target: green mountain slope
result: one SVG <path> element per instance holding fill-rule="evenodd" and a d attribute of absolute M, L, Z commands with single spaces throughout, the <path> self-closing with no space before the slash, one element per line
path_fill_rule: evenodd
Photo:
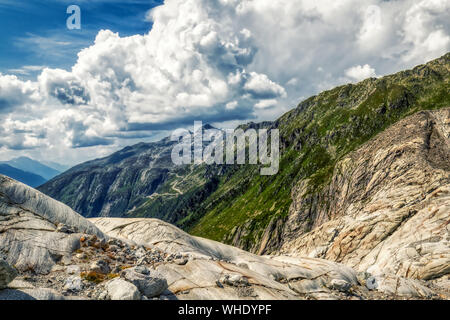
<path fill-rule="evenodd" d="M 214 168 L 187 166 L 174 166 L 171 159 L 171 151 L 174 143 L 166 138 L 158 142 L 150 143 L 141 143 L 123 149 L 107 157 L 90 161 L 76 166 L 51 180 L 38 188 L 39 190 L 55 199 L 65 203 L 85 217 L 110 216 L 114 217 L 131 216 L 141 213 L 175 223 L 184 217 L 184 211 L 192 201 L 201 201 L 196 193 L 206 195 L 205 190 L 214 185 L 214 178 L 217 174 L 211 172 Z M 152 203 L 150 209 L 148 203 Z"/>

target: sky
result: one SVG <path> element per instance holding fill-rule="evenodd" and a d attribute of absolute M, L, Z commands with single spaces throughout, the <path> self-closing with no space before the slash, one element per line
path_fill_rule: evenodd
<path fill-rule="evenodd" d="M 229 128 L 248 121 L 273 120 L 297 105 L 303 99 L 338 85 L 393 73 L 438 58 L 450 50 L 450 2 L 446 0 L 216 0 L 45 0 L 0 0 L 0 160 L 23 156 L 70 165 L 107 155 L 125 146 L 144 141 L 153 141 L 168 135 L 176 128 L 192 126 L 194 121 L 208 122 L 218 127 Z M 68 30 L 66 22 L 70 15 L 66 12 L 68 5 L 78 5 L 81 12 L 81 29 Z"/>
<path fill-rule="evenodd" d="M 15 74 L 25 79 L 34 79 L 45 66 L 55 68 L 70 69 L 76 62 L 78 52 L 93 43 L 98 32 L 103 29 L 108 29 L 118 33 L 122 36 L 129 36 L 137 34 L 143 35 L 149 31 L 151 24 L 146 19 L 146 12 L 155 6 L 163 4 L 163 0 L 132 0 L 128 1 L 106 0 L 48 0 L 44 1 L 32 0 L 17 1 L 13 0 L 0 0 L 0 14 L 1 18 L 0 39 L 0 71 L 4 74 Z M 82 10 L 82 30 L 67 30 L 66 21 L 69 16 L 66 12 L 68 6 L 73 4 L 78 5 Z"/>

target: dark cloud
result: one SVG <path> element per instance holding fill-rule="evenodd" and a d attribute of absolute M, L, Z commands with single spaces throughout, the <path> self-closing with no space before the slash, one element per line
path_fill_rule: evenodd
<path fill-rule="evenodd" d="M 14 104 L 11 104 L 11 101 L 9 101 L 5 99 L 0 99 L 0 113 L 8 112 Z"/>
<path fill-rule="evenodd" d="M 96 146 L 103 146 L 112 145 L 114 142 L 114 140 L 100 137 L 89 137 L 81 134 L 77 134 L 71 141 L 72 143 L 72 147 L 75 148 L 82 148 Z"/>
<path fill-rule="evenodd" d="M 48 89 L 50 95 L 58 99 L 62 104 L 81 105 L 88 104 L 90 100 L 89 94 L 85 88 L 80 84 L 74 81 L 67 81 L 65 82 L 61 81 L 59 82 L 55 82 L 50 84 Z"/>

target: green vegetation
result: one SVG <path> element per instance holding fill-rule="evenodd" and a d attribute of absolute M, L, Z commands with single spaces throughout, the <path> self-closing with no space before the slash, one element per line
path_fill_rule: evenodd
<path fill-rule="evenodd" d="M 82 272 L 80 275 L 81 278 L 90 282 L 92 282 L 96 284 L 98 284 L 106 280 L 110 280 L 119 277 L 119 274 L 111 273 L 107 274 L 103 274 L 91 271 L 87 272 Z"/>

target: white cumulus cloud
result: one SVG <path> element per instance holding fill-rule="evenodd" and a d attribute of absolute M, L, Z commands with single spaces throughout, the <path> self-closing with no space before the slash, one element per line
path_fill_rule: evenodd
<path fill-rule="evenodd" d="M 345 71 L 346 76 L 347 76 L 353 80 L 358 82 L 367 78 L 374 77 L 376 77 L 376 73 L 374 68 L 367 64 L 363 65 L 365 66 L 358 65 L 350 68 Z"/>

